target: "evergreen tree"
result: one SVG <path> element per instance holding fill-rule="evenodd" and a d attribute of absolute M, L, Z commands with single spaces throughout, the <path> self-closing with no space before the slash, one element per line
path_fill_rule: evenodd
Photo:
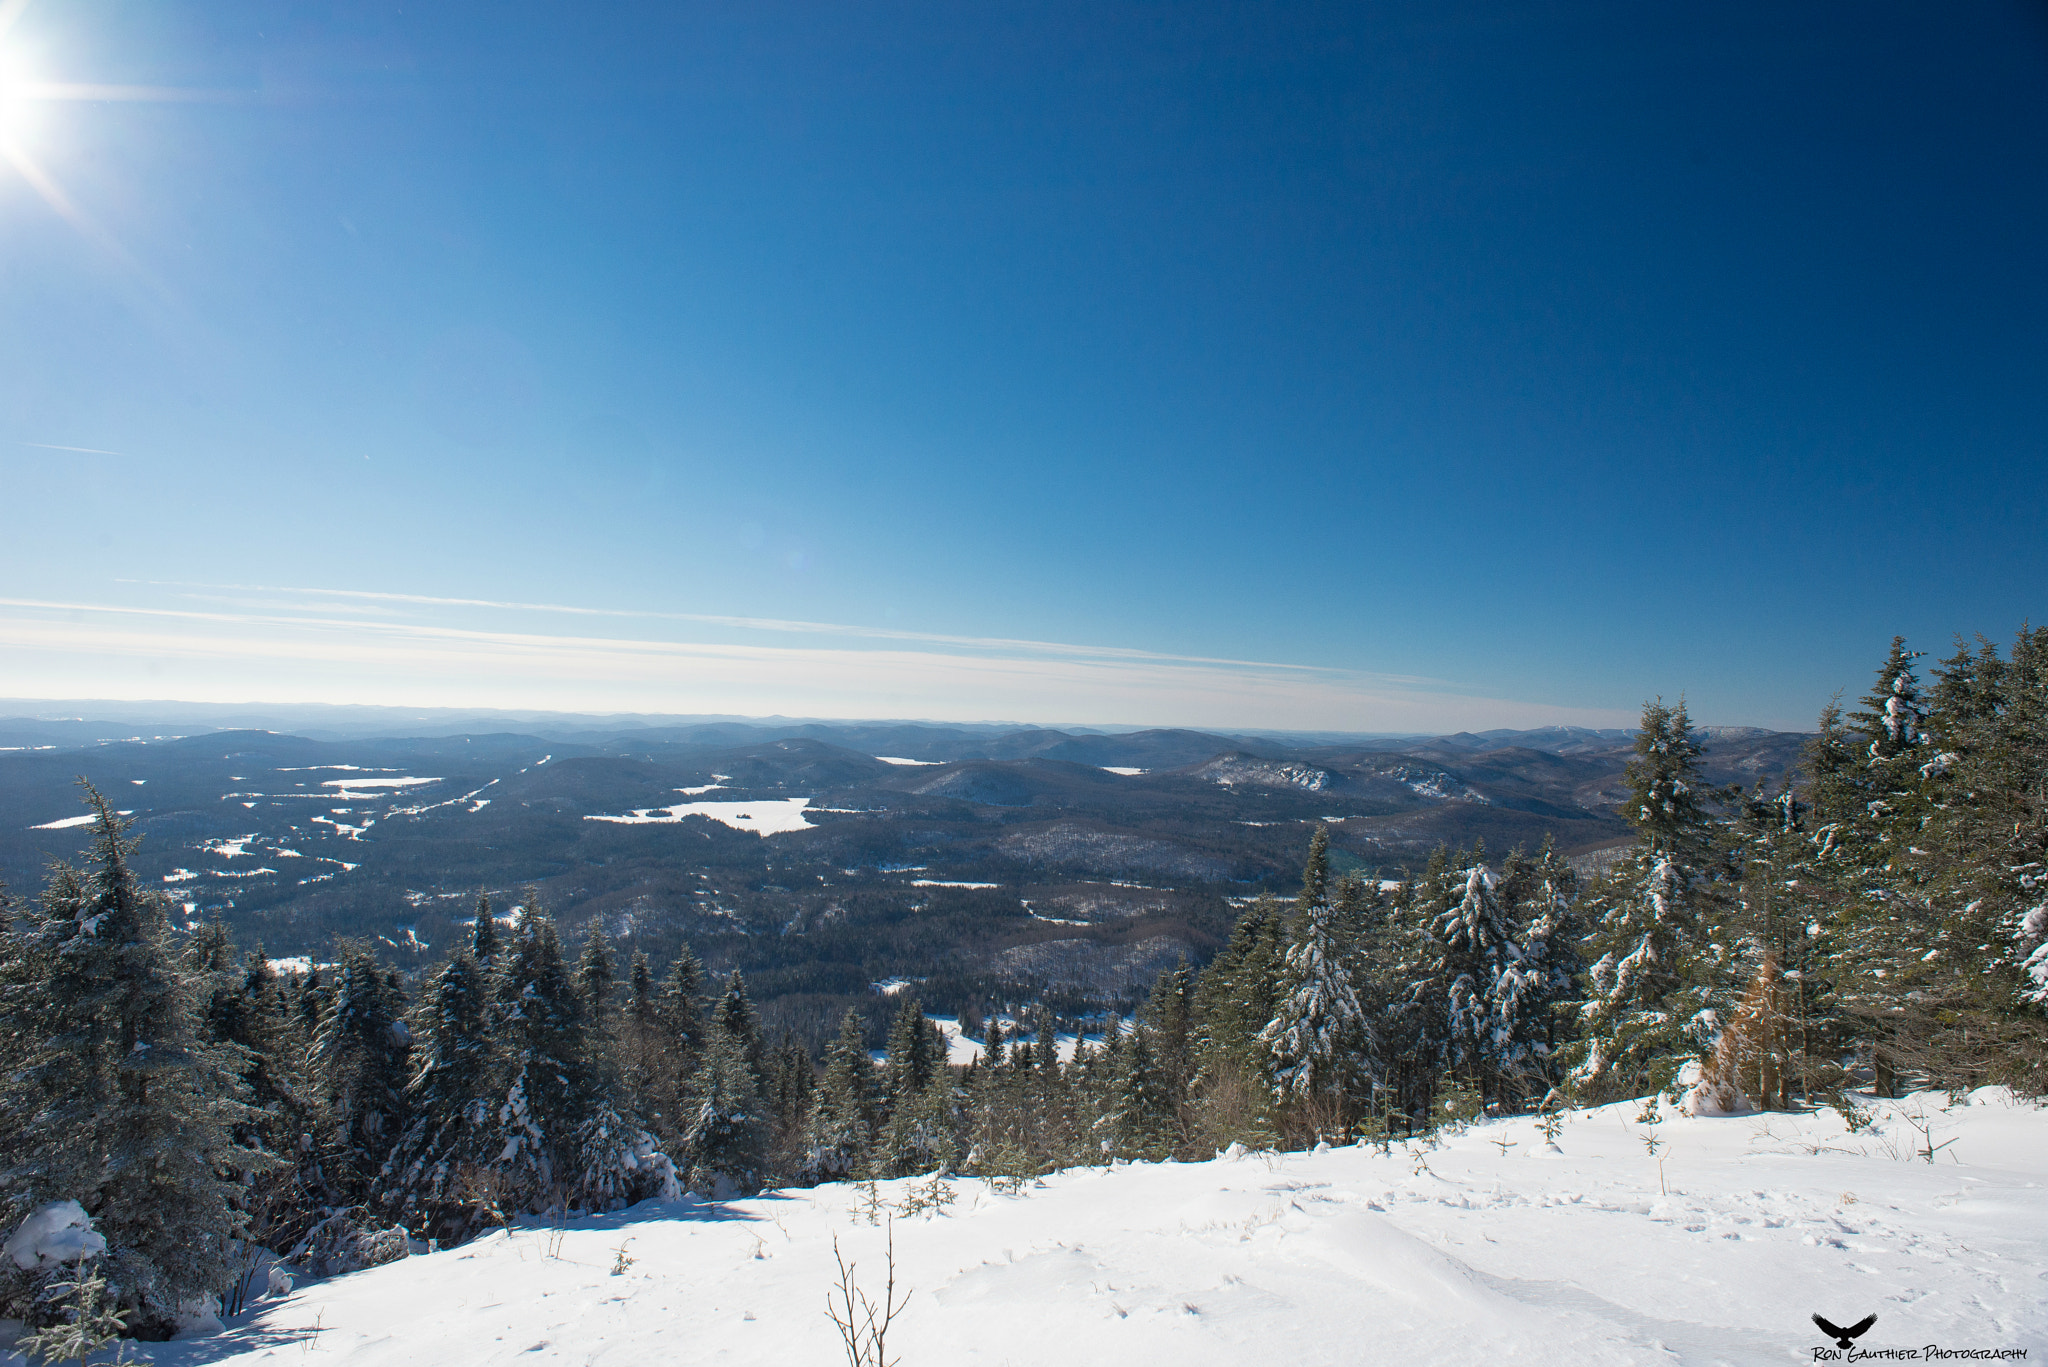
<path fill-rule="evenodd" d="M 770 1148 L 771 1170 L 779 1177 L 793 1177 L 803 1172 L 808 1156 L 809 1119 L 815 1092 L 815 1072 L 811 1056 L 794 1037 L 786 1031 L 779 1046 L 775 1047 L 767 1099 L 770 1117 Z"/>
<path fill-rule="evenodd" d="M 862 1020 L 856 1010 L 846 1011 L 837 1036 L 827 1048 L 824 1074 L 810 1118 L 810 1145 L 805 1174 L 816 1181 L 842 1180 L 858 1174 L 874 1141 L 874 1108 L 873 1068 L 867 1051 Z"/>
<path fill-rule="evenodd" d="M 720 999 L 714 1013 L 714 1025 L 739 1041 L 744 1049 L 748 1063 L 758 1077 L 766 1077 L 766 1049 L 758 1016 L 747 993 L 743 975 L 736 969 L 729 976 L 726 990 Z"/>
<path fill-rule="evenodd" d="M 702 966 L 686 942 L 679 947 L 678 953 L 663 981 L 659 998 L 661 1021 L 667 1036 L 666 1045 L 671 1058 L 670 1066 L 677 1074 L 685 1076 L 693 1071 L 706 1039 L 703 996 L 705 977 Z"/>
<path fill-rule="evenodd" d="M 321 1107 L 320 1179 L 315 1190 L 328 1205 L 349 1206 L 363 1203 L 406 1121 L 404 1094 L 411 1037 L 403 1019 L 404 1003 L 387 982 L 367 945 L 340 945 L 333 986 L 312 1042 L 310 1063 Z"/>
<path fill-rule="evenodd" d="M 487 1215 L 475 1186 L 477 1173 L 495 1161 L 492 1104 L 502 1091 L 497 1056 L 487 1032 L 490 988 L 484 972 L 467 951 L 457 953 L 435 973 L 417 1008 L 415 1071 L 405 1089 L 412 1120 L 394 1148 L 381 1175 L 380 1198 L 388 1210 L 417 1233 L 453 1245 L 477 1230 Z"/>
<path fill-rule="evenodd" d="M 1513 1033 L 1527 981 L 1510 914 L 1496 892 L 1495 879 L 1483 861 L 1483 848 L 1475 848 L 1461 894 L 1438 917 L 1431 934 L 1439 954 L 1434 973 L 1444 984 L 1444 1036 L 1448 1066 L 1478 1091 L 1483 1101 L 1501 1101 L 1516 1090 L 1508 1080 L 1523 1066 L 1530 1041 Z"/>
<path fill-rule="evenodd" d="M 1325 899 L 1327 830 L 1318 826 L 1303 879 L 1303 902 L 1298 904 L 1295 938 L 1286 950 L 1276 1011 L 1258 1037 L 1268 1050 L 1275 1097 L 1293 1108 L 1310 1130 L 1333 1133 L 1346 1125 L 1353 1100 L 1365 1084 L 1374 1049 L 1371 1028 L 1356 994 L 1343 945 L 1337 934 L 1338 911 Z"/>
<path fill-rule="evenodd" d="M 576 981 L 592 1020 L 601 1023 L 609 1013 L 615 974 L 611 955 L 600 924 L 593 924 L 577 964 Z"/>
<path fill-rule="evenodd" d="M 1463 888 L 1463 880 L 1456 877 L 1450 849 L 1440 845 L 1434 850 L 1421 875 L 1406 882 L 1395 899 L 1383 950 L 1391 966 L 1385 972 L 1384 1008 L 1376 1023 L 1384 1069 L 1383 1102 L 1388 1112 L 1400 1114 L 1409 1127 L 1433 1125 L 1435 1095 L 1449 1062 L 1451 1042 L 1448 1035 L 1450 981 L 1445 975 L 1446 958 L 1435 931 Z"/>
<path fill-rule="evenodd" d="M 1836 988 L 1835 1004 L 1845 1026 L 1863 1040 L 1880 1094 L 1890 1094 L 1933 980 L 1942 973 L 1928 954 L 1940 955 L 1941 918 L 1929 880 L 1933 870 L 1922 834 L 1947 766 L 1931 760 L 1923 727 L 1928 717 L 1912 662 L 1919 657 L 1895 637 L 1870 694 L 1845 718 L 1832 703 L 1822 714 L 1820 733 L 1808 755 L 1813 851 L 1804 862 L 1813 884 L 1813 914 L 1821 928 L 1815 966 Z"/>
<path fill-rule="evenodd" d="M 697 1108 L 695 1087 L 708 1037 L 703 996 L 705 977 L 700 963 L 687 943 L 681 945 L 655 996 L 651 1027 L 644 1036 L 642 1069 L 645 1075 L 639 1089 L 640 1106 L 653 1122 L 656 1133 L 679 1154 L 683 1152 L 684 1137 Z"/>
<path fill-rule="evenodd" d="M 1196 1066 L 1194 1029 L 1195 977 L 1184 959 L 1174 968 L 1159 975 L 1132 1032 L 1146 1039 L 1148 1051 L 1166 1089 L 1169 1108 L 1174 1119 L 1173 1152 L 1180 1153 L 1188 1144 L 1188 1112 L 1192 1097 Z"/>
<path fill-rule="evenodd" d="M 952 1068 L 942 1063 L 933 1069 L 924 1086 L 893 1113 L 884 1141 L 893 1174 L 904 1175 L 953 1170 L 959 1160 L 959 1134 L 961 1123 L 957 1082 Z"/>
<path fill-rule="evenodd" d="M 1328 827 L 1319 823 L 1312 835 L 1302 875 L 1302 887 L 1295 904 L 1297 918 L 1305 916 L 1314 909 L 1328 905 L 1329 860 L 1328 855 Z"/>
<path fill-rule="evenodd" d="M 236 1204 L 244 1177 L 267 1171 L 276 1160 L 236 1143 L 235 1129 L 257 1118 L 242 1099 L 240 1049 L 206 1037 L 201 993 L 171 943 L 166 901 L 139 888 L 128 862 L 134 847 L 117 815 L 90 785 L 82 785 L 97 821 L 87 864 L 55 867 L 39 906 L 11 905 L 0 943 L 0 1062 L 10 1083 L 0 1094 L 0 1224 L 13 1229 L 26 1214 L 52 1201 L 78 1200 L 107 1242 L 107 1267 L 135 1332 L 167 1333 L 182 1302 L 223 1291 L 233 1278 L 232 1251 L 245 1226 Z"/>
<path fill-rule="evenodd" d="M 498 945 L 498 935 L 492 905 L 487 894 L 479 892 L 474 908 L 471 939 L 469 949 L 471 956 L 479 967 L 488 970 L 496 953 Z"/>
<path fill-rule="evenodd" d="M 766 1170 L 767 1118 L 759 1076 L 749 1058 L 749 1040 L 728 1024 L 738 1013 L 722 1013 L 709 1032 L 698 1081 L 696 1105 L 684 1137 L 689 1187 L 705 1195 L 717 1197 L 753 1193 L 763 1186 Z"/>
<path fill-rule="evenodd" d="M 1715 796 L 1698 774 L 1699 747 L 1683 703 L 1672 707 L 1647 702 L 1627 776 L 1629 796 L 1620 809 L 1637 831 L 1635 849 L 1596 897 L 1600 915 L 1592 943 L 1599 956 L 1587 974 L 1591 993 L 1581 1010 L 1582 1037 L 1573 1045 L 1571 1082 L 1588 1099 L 1638 1096 L 1673 1089 L 1684 1064 L 1702 1057 L 1711 1018 L 1701 1018 L 1719 998 L 1726 964 L 1709 938 L 1710 917 L 1721 899 L 1712 879 L 1723 867 L 1707 802 Z"/>
<path fill-rule="evenodd" d="M 921 1121 L 915 1102 L 925 1093 L 943 1058 L 933 1047 L 933 1033 L 917 999 L 906 996 L 899 1008 L 889 1034 L 883 1071 L 883 1115 L 875 1163 L 877 1176 L 903 1176 L 924 1170 L 926 1155 L 919 1148 L 913 1134 Z"/>
<path fill-rule="evenodd" d="M 1135 1031 L 1115 1056 L 1118 1068 L 1111 1097 L 1113 1108 L 1108 1117 L 1116 1154 L 1155 1162 L 1172 1156 L 1181 1142 L 1180 1127 L 1169 1078 L 1153 1051 L 1146 1030 Z"/>
<path fill-rule="evenodd" d="M 1285 916 L 1273 898 L 1263 895 L 1240 916 L 1228 942 L 1196 982 L 1194 1028 L 1199 1119 L 1207 1141 L 1219 1146 L 1236 1140 L 1260 1147 L 1273 1141 L 1271 1054 L 1260 1035 L 1276 1013 L 1280 973 L 1284 970 Z"/>
<path fill-rule="evenodd" d="M 501 956 L 492 984 L 494 1032 L 505 1053 L 505 1082 L 495 1109 L 495 1132 L 489 1142 L 500 1155 L 493 1163 L 510 1209 L 567 1211 L 576 1172 L 576 1134 L 586 1117 L 588 1046 L 583 1000 L 564 962 L 555 925 L 529 893 L 509 944 Z"/>
<path fill-rule="evenodd" d="M 1569 1011 L 1577 998 L 1577 982 L 1585 967 L 1582 949 L 1586 931 L 1576 911 L 1577 877 L 1547 835 L 1534 861 L 1516 858 L 1504 871 L 1503 886 L 1520 951 L 1518 970 L 1497 988 L 1496 1009 L 1499 1027 L 1510 1044 L 1503 1057 L 1503 1084 L 1516 1089 L 1522 1098 L 1545 1096 L 1559 1082 L 1558 1053 L 1570 1029 Z"/>

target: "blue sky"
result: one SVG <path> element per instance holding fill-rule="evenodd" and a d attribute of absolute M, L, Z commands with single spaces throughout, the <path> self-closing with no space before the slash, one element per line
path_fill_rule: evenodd
<path fill-rule="evenodd" d="M 1862 691 L 1894 631 L 1941 653 L 1956 631 L 2009 637 L 2048 585 L 2048 17 L 2026 3 L 1718 5 L 348 5 L 0 0 L 0 318 L 0 694 L 1401 730 L 1628 720 L 1645 696 L 1686 694 L 1703 721 L 1804 727 L 1835 688 Z"/>

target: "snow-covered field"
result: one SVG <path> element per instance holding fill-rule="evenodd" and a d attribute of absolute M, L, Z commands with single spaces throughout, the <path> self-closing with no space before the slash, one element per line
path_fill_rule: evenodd
<path fill-rule="evenodd" d="M 894 1220 L 896 1280 L 910 1298 L 888 1341 L 906 1367 L 934 1364 L 1604 1364 L 1810 1363 L 1827 1343 L 1808 1318 L 1815 1311 L 1842 1325 L 1878 1314 L 1857 1348 L 2048 1349 L 2048 1114 L 1987 1089 L 1950 1111 L 1942 1094 L 1874 1104 L 1880 1125 L 1853 1135 L 1836 1115 L 1665 1119 L 1650 1132 L 1633 1103 L 1569 1115 L 1552 1150 L 1529 1119 L 1479 1125 L 1435 1148 L 1356 1149 L 1066 1172 L 1007 1195 L 961 1179 L 949 1210 Z M 158 1363 L 591 1364 L 844 1362 L 824 1301 L 835 1281 L 834 1234 L 870 1294 L 882 1291 L 885 1231 L 859 1219 L 860 1188 L 838 1185 L 723 1204 L 650 1205 L 554 1231 L 536 1226 L 309 1286 L 260 1305 L 219 1334 L 151 1347 Z M 880 1183 L 883 1200 L 901 1202 L 922 1180 Z M 1927 1163 L 1914 1150 L 1953 1139 Z"/>

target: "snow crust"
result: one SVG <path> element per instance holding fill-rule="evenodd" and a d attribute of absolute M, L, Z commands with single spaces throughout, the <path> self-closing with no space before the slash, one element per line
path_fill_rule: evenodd
<path fill-rule="evenodd" d="M 1871 1102 L 1877 1125 L 1853 1134 L 1835 1114 L 1663 1119 L 1649 1155 L 1635 1102 L 1567 1115 L 1554 1149 L 1527 1118 L 1480 1125 L 1435 1147 L 1354 1148 L 1067 1172 L 1007 1194 L 958 1178 L 949 1209 L 894 1221 L 897 1286 L 912 1295 L 888 1342 L 906 1365 L 1274 1364 L 1746 1364 L 1815 1361 L 1814 1311 L 1842 1323 L 1879 1315 L 1858 1349 L 2048 1346 L 2048 1115 L 1988 1088 L 1951 1110 L 1942 1094 Z M 297 1287 L 209 1336 L 150 1347 L 160 1367 L 263 1362 L 385 1367 L 503 1363 L 826 1363 L 844 1360 L 822 1306 L 834 1279 L 833 1235 L 866 1290 L 880 1292 L 886 1232 L 859 1219 L 859 1188 L 834 1185 L 727 1202 L 647 1203 L 611 1217 L 514 1227 L 462 1247 Z M 1917 1156 L 1921 1123 L 1949 1145 L 1931 1165 Z M 879 1183 L 881 1200 L 900 1204 L 925 1178 Z"/>
<path fill-rule="evenodd" d="M 878 755 L 873 757 L 883 763 L 901 766 L 936 766 L 944 763 L 940 761 L 927 761 L 910 758 Z"/>

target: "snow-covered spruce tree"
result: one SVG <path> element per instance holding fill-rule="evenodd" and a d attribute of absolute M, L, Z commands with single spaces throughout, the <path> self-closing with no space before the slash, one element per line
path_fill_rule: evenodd
<path fill-rule="evenodd" d="M 240 1075 L 245 1088 L 244 1099 L 262 1114 L 252 1122 L 236 1126 L 237 1139 L 246 1146 L 278 1152 L 291 1145 L 305 1128 L 303 1110 L 284 1020 L 284 1005 L 276 974 L 259 948 L 238 962 L 235 947 L 224 924 L 216 920 L 201 927 L 188 941 L 187 958 L 205 996 L 204 1029 L 208 1038 L 240 1049 L 243 1062 Z"/>
<path fill-rule="evenodd" d="M 1181 1129 L 1169 1080 L 1152 1047 L 1147 1030 L 1134 1030 L 1115 1057 L 1119 1068 L 1111 1098 L 1113 1105 L 1106 1118 L 1115 1155 L 1156 1162 L 1172 1157 L 1181 1143 Z"/>
<path fill-rule="evenodd" d="M 1636 829 L 1636 846 L 1595 895 L 1594 963 L 1587 975 L 1588 995 L 1581 1007 L 1581 1037 L 1571 1046 L 1569 1084 L 1582 1099 L 1596 1101 L 1674 1091 L 1681 1070 L 1711 1047 L 1711 1009 L 1722 994 L 1725 965 L 1707 933 L 1721 898 L 1714 879 L 1724 866 L 1708 804 L 1716 795 L 1698 774 L 1699 749 L 1683 702 L 1674 707 L 1647 702 L 1627 775 L 1629 794 L 1619 809 Z"/>
<path fill-rule="evenodd" d="M 811 1112 L 808 1156 L 803 1176 L 812 1181 L 840 1181 L 860 1174 L 874 1141 L 874 1097 L 873 1070 L 866 1047 L 864 1025 L 857 1011 L 847 1010 L 837 1036 L 826 1049 L 824 1074 Z"/>
<path fill-rule="evenodd" d="M 2002 1014 L 2016 1001 L 2040 1009 L 2048 1003 L 2048 861 L 2048 627 L 2022 627 L 2007 662 L 1986 642 L 1968 666 L 1953 660 L 1945 665 L 1937 696 L 1944 751 L 1956 754 L 1948 790 L 1965 796 L 1943 808 L 1930 833 L 1956 874 L 1942 889 L 1955 911 L 1951 939 L 1996 946 L 1965 986 L 1975 1004 Z"/>
<path fill-rule="evenodd" d="M 247 1216 L 247 1241 L 270 1249 L 291 1249 L 322 1215 L 303 1179 L 318 1174 L 320 1155 L 311 1144 L 320 1127 L 318 1096 L 306 1079 L 307 1041 L 297 1026 L 285 987 L 260 948 L 251 951 L 236 967 L 234 947 L 223 926 L 205 926 L 188 941 L 187 957 L 208 1000 L 204 1019 L 207 1038 L 239 1050 L 244 1097 L 254 1116 L 234 1128 L 239 1145 L 275 1154 L 283 1161 L 270 1171 L 249 1175 L 237 1203 Z"/>
<path fill-rule="evenodd" d="M 1789 780 L 1773 795 L 1760 784 L 1738 806 L 1729 827 L 1740 869 L 1721 919 L 1722 939 L 1735 947 L 1734 978 L 1742 984 L 1741 1000 L 1729 1003 L 1722 1034 L 1700 1088 L 1701 1106 L 1791 1109 L 1795 1098 L 1831 1093 L 1847 1079 L 1838 1062 L 1848 1044 L 1834 998 L 1829 959 L 1842 918 L 1832 915 L 1813 866 L 1807 806 Z"/>
<path fill-rule="evenodd" d="M 133 1334 L 167 1337 L 182 1305 L 221 1293 L 233 1279 L 233 1246 L 245 1227 L 237 1202 L 244 1176 L 267 1171 L 277 1160 L 236 1142 L 235 1129 L 258 1118 L 243 1100 L 241 1050 L 206 1037 L 199 986 L 171 942 L 166 900 L 139 888 L 127 862 L 133 847 L 119 818 L 91 785 L 82 785 L 96 820 L 87 862 L 54 868 L 39 905 L 12 904 L 0 943 L 0 1049 L 8 1085 L 0 1093 L 0 1225 L 12 1231 L 28 1214 L 53 1202 L 78 1201 L 107 1243 L 106 1266 Z M 16 1302 L 0 1314 L 35 1317 L 34 1305 Z M 37 1288 L 15 1281 L 7 1294 L 32 1296 Z"/>
<path fill-rule="evenodd" d="M 1926 741 L 1926 712 L 1912 662 L 1919 657 L 1895 637 L 1870 694 L 1845 718 L 1832 703 L 1822 712 L 1820 733 L 1807 752 L 1810 850 L 1803 862 L 1802 888 L 1815 904 L 1812 914 L 1822 930 L 1815 947 L 1816 967 L 1834 987 L 1837 1010 L 1872 1065 L 1878 1092 L 1891 1095 L 1918 1022 L 1924 1027 L 1929 989 L 1941 972 L 1941 918 L 1929 880 L 1937 869 L 1922 834 L 1950 768 Z"/>
<path fill-rule="evenodd" d="M 695 1088 L 697 1102 L 684 1136 L 688 1187 L 702 1195 L 722 1198 L 759 1191 L 765 1181 L 768 1125 L 761 1080 L 749 1056 L 750 1046 L 739 1011 L 717 1011 L 707 1037 Z M 730 989 L 720 1008 L 735 995 Z"/>
<path fill-rule="evenodd" d="M 1513 1105 L 1521 1091 L 1514 1081 L 1526 1063 L 1533 1041 L 1523 1032 L 1529 1024 L 1520 1000 L 1528 983 L 1509 910 L 1498 896 L 1495 877 L 1483 861 L 1483 847 L 1475 847 L 1460 893 L 1437 917 L 1430 935 L 1436 959 L 1429 972 L 1442 985 L 1444 1051 L 1449 1069 L 1478 1093 L 1482 1103 Z"/>
<path fill-rule="evenodd" d="M 963 1121 L 958 1080 L 953 1068 L 941 1061 L 932 1071 L 924 1086 L 891 1116 L 888 1144 L 896 1168 L 902 1176 L 954 1170 L 960 1160 L 960 1139 Z"/>
<path fill-rule="evenodd" d="M 1927 751 L 1919 771 L 1929 784 L 1928 814 L 1907 852 L 1920 876 L 1920 892 L 1938 918 L 1938 936 L 1917 959 L 1917 992 L 1901 1001 L 1888 1043 L 1906 1066 L 1936 1084 L 1956 1088 L 2003 1081 L 2036 1095 L 2048 1088 L 2048 836 L 2048 629 L 2023 626 L 2006 660 L 1987 641 L 1942 663 L 1930 701 Z"/>
<path fill-rule="evenodd" d="M 918 1169 L 904 1168 L 905 1163 L 915 1161 L 902 1155 L 903 1129 L 896 1119 L 924 1089 L 944 1057 L 934 1045 L 933 1031 L 917 999 L 906 995 L 899 1005 L 887 1039 L 881 1083 L 878 1147 L 874 1167 L 877 1176 L 902 1176 Z"/>
<path fill-rule="evenodd" d="M 674 1188 L 674 1171 L 653 1137 L 644 1133 L 618 1106 L 618 1079 L 589 1031 L 584 997 L 565 966 L 554 924 L 529 893 L 511 945 L 501 956 L 493 984 L 495 1037 L 505 1052 L 506 1085 L 495 1111 L 497 1158 L 491 1164 L 508 1210 L 609 1210 Z"/>
<path fill-rule="evenodd" d="M 1578 998 L 1577 980 L 1586 967 L 1582 951 L 1586 931 L 1576 912 L 1577 877 L 1547 835 L 1533 862 L 1517 854 L 1504 865 L 1502 889 L 1521 952 L 1515 973 L 1496 988 L 1495 1010 L 1500 1029 L 1509 1043 L 1504 1053 L 1503 1078 L 1524 1101 L 1544 1098 L 1559 1082 L 1558 1053 L 1570 1024 L 1570 1007 Z"/>
<path fill-rule="evenodd" d="M 1169 1110 L 1174 1120 L 1171 1149 L 1175 1155 L 1195 1156 L 1189 1149 L 1191 1115 L 1190 1108 L 1195 1070 L 1195 1042 L 1193 1031 L 1195 976 L 1184 959 L 1172 969 L 1164 971 L 1157 980 L 1137 1020 L 1133 1034 L 1143 1034 L 1167 1095 Z"/>
<path fill-rule="evenodd" d="M 1347 960 L 1347 948 L 1337 935 L 1338 913 L 1327 898 L 1326 827 L 1316 828 L 1293 921 L 1293 934 L 1284 956 L 1275 1012 L 1258 1037 L 1269 1052 L 1275 1099 L 1296 1138 L 1312 1134 L 1333 1136 L 1342 1131 L 1373 1083 L 1369 1071 L 1377 1049 L 1371 1028 L 1356 994 Z"/>
<path fill-rule="evenodd" d="M 435 971 L 414 1012 L 414 1072 L 405 1089 L 411 1120 L 387 1160 L 379 1181 L 380 1206 L 418 1235 L 452 1246 L 477 1232 L 493 1217 L 488 1204 L 495 1196 L 488 1184 L 479 1190 L 480 1177 L 497 1157 L 493 1104 L 503 1093 L 501 1056 L 488 1035 L 489 985 L 484 971 L 468 951 L 460 951 Z"/>
<path fill-rule="evenodd" d="M 1449 1062 L 1448 1000 L 1451 983 L 1444 973 L 1445 960 L 1435 929 L 1464 888 L 1456 873 L 1472 859 L 1460 853 L 1454 866 L 1453 852 L 1441 844 L 1433 851 L 1422 873 L 1406 882 L 1392 902 L 1384 947 L 1384 1008 L 1375 1025 L 1383 1071 L 1382 1107 L 1409 1128 L 1433 1126 L 1435 1097 Z"/>
<path fill-rule="evenodd" d="M 411 1038 L 404 1020 L 405 1002 L 366 944 L 343 942 L 320 1023 L 312 1039 L 309 1063 L 318 1097 L 321 1124 L 318 1136 L 319 1180 L 313 1194 L 326 1205 L 347 1207 L 364 1203 L 407 1119 L 404 1095 Z"/>

